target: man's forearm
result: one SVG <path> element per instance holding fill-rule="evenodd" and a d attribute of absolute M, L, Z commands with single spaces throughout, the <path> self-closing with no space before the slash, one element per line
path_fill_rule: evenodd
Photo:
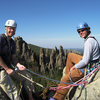
<path fill-rule="evenodd" d="M 0 66 L 6 70 L 8 69 L 7 65 L 5 64 L 1 56 L 0 57 Z"/>

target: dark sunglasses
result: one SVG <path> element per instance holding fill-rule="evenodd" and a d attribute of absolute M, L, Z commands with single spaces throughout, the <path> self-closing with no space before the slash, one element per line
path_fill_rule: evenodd
<path fill-rule="evenodd" d="M 77 31 L 79 33 L 85 31 L 87 29 L 81 29 Z"/>

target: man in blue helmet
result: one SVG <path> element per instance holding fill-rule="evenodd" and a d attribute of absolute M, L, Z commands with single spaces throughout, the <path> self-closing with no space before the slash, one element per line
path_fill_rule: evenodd
<path fill-rule="evenodd" d="M 69 72 L 71 73 L 70 76 L 73 82 L 76 82 L 77 81 L 84 76 L 84 67 L 88 67 L 86 65 L 90 63 L 97 63 L 99 61 L 100 57 L 100 53 L 99 44 L 95 38 L 96 37 L 91 36 L 90 33 L 91 33 L 90 28 L 87 23 L 83 22 L 84 23 L 79 24 L 77 28 L 77 32 L 79 33 L 80 37 L 84 39 L 85 40 L 84 45 L 84 50 L 83 57 L 80 55 L 72 53 L 69 53 L 67 59 L 65 70 L 65 75 L 62 76 L 61 81 L 61 82 L 70 83 L 71 83 L 71 81 L 69 77 Z M 70 88 L 65 88 L 67 89 L 61 89 L 56 91 L 55 95 L 53 96 L 54 97 L 49 99 L 51 100 L 64 100 Z M 65 87 L 69 85 L 67 84 L 61 83 L 57 86 L 60 87 L 58 86 L 63 86 Z"/>

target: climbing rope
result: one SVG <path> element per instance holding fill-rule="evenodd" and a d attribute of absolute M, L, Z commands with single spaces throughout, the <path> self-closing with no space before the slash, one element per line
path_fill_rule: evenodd
<path fill-rule="evenodd" d="M 49 78 L 46 77 L 36 73 L 28 69 L 25 69 L 28 71 L 33 74 L 38 76 L 42 78 L 44 78 L 48 80 L 53 81 L 58 83 L 71 84 L 72 86 L 73 83 L 62 82 L 60 81 Z M 73 84 L 76 86 L 77 86 L 77 84 Z"/>
<path fill-rule="evenodd" d="M 72 84 L 70 84 L 67 86 L 63 86 L 55 87 L 51 87 L 50 90 L 57 90 L 69 88 L 73 86 L 78 86 L 83 84 L 84 85 L 85 84 L 87 79 L 92 75 L 97 72 L 100 68 L 100 66 L 99 66 L 96 68 L 88 74 L 84 76 L 84 77 L 77 81 Z"/>
<path fill-rule="evenodd" d="M 69 78 L 72 84 L 73 83 L 74 83 L 71 78 L 71 72 L 69 72 Z"/>
<path fill-rule="evenodd" d="M 69 88 L 73 86 L 78 86 L 86 83 L 86 79 L 88 79 L 91 75 L 97 71 L 98 71 L 98 70 L 100 67 L 99 65 L 97 68 L 96 68 L 88 74 L 79 80 L 75 82 L 70 83 L 64 82 L 63 82 L 49 78 L 46 77 L 36 73 L 28 69 L 25 69 L 28 71 L 33 74 L 38 76 L 42 78 L 44 78 L 48 80 L 60 83 L 68 84 L 68 86 L 64 87 L 65 86 L 54 87 L 50 87 L 50 90 L 55 90 L 62 89 Z M 42 87 L 41 84 L 40 86 Z M 70 76 L 70 73 L 69 74 Z M 70 77 L 70 79 L 71 79 L 71 78 Z"/>
<path fill-rule="evenodd" d="M 17 74 L 19 75 L 31 82 L 34 83 L 39 86 L 43 88 L 44 88 L 44 86 L 30 79 L 24 75 L 20 73 Z"/>
<path fill-rule="evenodd" d="M 50 87 L 50 90 L 55 90 L 62 89 L 69 88 L 73 86 L 78 86 L 86 83 L 86 80 L 83 80 L 89 78 L 94 72 L 98 71 L 98 70 L 100 67 L 99 65 L 97 68 L 96 68 L 88 74 L 79 80 L 73 83 L 61 82 L 60 81 L 49 78 L 46 77 L 41 75 L 29 70 L 30 69 L 25 69 L 28 71 L 33 74 L 38 76 L 42 78 L 44 78 L 48 80 L 49 80 L 60 83 L 69 84 L 67 87 L 62 86 L 56 87 Z"/>

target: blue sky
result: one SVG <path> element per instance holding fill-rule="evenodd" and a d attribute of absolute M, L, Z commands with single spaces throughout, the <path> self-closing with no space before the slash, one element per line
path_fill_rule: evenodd
<path fill-rule="evenodd" d="M 18 25 L 15 37 L 17 36 L 21 36 L 27 43 L 30 43 L 39 46 L 47 48 L 54 48 L 56 45 L 58 49 L 61 44 L 63 47 L 64 48 L 83 48 L 83 46 L 84 40 L 80 38 L 76 30 L 77 25 L 81 22 L 87 22 L 91 28 L 92 35 L 94 35 L 100 43 L 100 0 L 1 0 L 0 3 L 0 33 L 4 33 L 4 25 L 6 21 L 6 20 L 11 19 L 17 20 L 16 21 Z"/>

